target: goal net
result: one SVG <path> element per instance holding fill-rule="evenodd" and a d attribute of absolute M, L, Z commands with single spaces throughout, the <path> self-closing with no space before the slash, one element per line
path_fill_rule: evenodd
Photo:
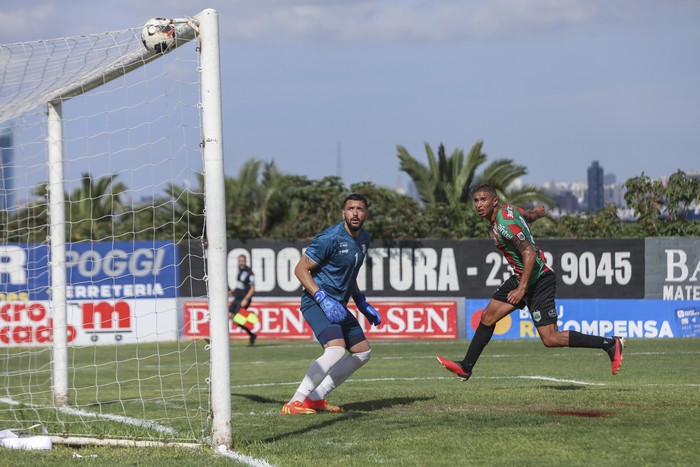
<path fill-rule="evenodd" d="M 123 30 L 49 40 L 0 45 L 0 430 L 42 425 L 57 443 L 66 439 L 158 444 L 162 442 L 231 445 L 227 318 L 226 313 L 225 228 L 218 35 L 218 18 L 215 10 L 206 10 L 192 17 L 155 22 L 156 41 L 144 42 L 143 25 Z M 190 255 L 202 255 L 207 250 L 207 297 L 210 309 L 223 311 L 211 316 L 212 329 L 223 328 L 210 342 L 185 339 L 181 291 L 192 279 L 188 267 Z"/>

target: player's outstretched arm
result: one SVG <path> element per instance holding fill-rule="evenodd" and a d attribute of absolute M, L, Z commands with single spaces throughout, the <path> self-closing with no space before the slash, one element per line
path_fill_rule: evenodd
<path fill-rule="evenodd" d="M 540 205 L 541 206 L 536 206 L 532 208 L 525 211 L 523 216 L 528 223 L 533 222 L 545 216 L 546 211 L 544 206 Z"/>

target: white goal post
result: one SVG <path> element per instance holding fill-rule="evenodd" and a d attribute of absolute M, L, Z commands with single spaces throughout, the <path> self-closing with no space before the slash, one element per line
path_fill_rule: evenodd
<path fill-rule="evenodd" d="M 173 43 L 163 53 L 146 48 L 141 25 L 125 30 L 0 46 L 0 279 L 0 430 L 41 424 L 56 441 L 80 439 L 134 445 L 135 439 L 146 445 L 174 442 L 232 448 L 226 228 L 218 13 L 209 8 L 193 16 L 172 19 Z M 188 282 L 187 257 L 191 254 L 206 255 L 206 297 L 193 297 L 208 302 L 210 342 L 187 340 L 183 334 L 183 300 L 177 287 Z"/>

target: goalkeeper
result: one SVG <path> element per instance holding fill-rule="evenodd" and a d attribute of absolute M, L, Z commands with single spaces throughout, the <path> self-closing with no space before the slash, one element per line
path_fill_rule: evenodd
<path fill-rule="evenodd" d="M 375 309 L 367 303 L 364 296 L 357 287 L 356 277 L 364 261 L 371 235 L 362 228 L 368 214 L 368 204 L 366 198 L 359 194 L 351 194 L 344 199 L 342 211 L 343 221 L 324 230 L 314 238 L 295 268 L 295 274 L 304 288 L 301 303 L 301 312 L 323 348 L 323 354 L 311 364 L 292 399 L 282 407 L 282 414 L 312 414 L 318 412 L 341 412 L 342 408 L 328 404 L 325 397 L 341 384 L 370 359 L 371 350 L 362 328 L 355 316 L 347 312 L 346 305 L 351 296 L 358 309 L 373 326 L 381 324 L 381 318 Z"/>

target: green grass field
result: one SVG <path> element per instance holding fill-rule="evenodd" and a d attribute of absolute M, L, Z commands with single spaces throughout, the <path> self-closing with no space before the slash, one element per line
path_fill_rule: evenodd
<path fill-rule="evenodd" d="M 405 466 L 452 465 L 700 465 L 700 339 L 628 340 L 623 367 L 618 376 L 612 377 L 608 358 L 602 351 L 587 349 L 547 349 L 538 341 L 491 341 L 470 380 L 464 384 L 441 367 L 434 357 L 462 358 L 468 342 L 373 342 L 373 359 L 329 397 L 331 402 L 342 406 L 345 413 L 298 416 L 280 415 L 281 405 L 291 397 L 310 362 L 321 353 L 316 343 L 260 342 L 254 349 L 232 343 L 232 400 L 234 445 L 239 457 L 219 455 L 213 449 L 106 447 L 90 446 L 77 449 L 58 444 L 49 452 L 0 449 L 0 465 L 104 465 L 226 465 L 335 466 L 400 465 Z M 150 416 L 149 409 L 135 405 L 133 416 Z M 204 344 L 198 342 L 196 352 L 201 352 Z"/>

